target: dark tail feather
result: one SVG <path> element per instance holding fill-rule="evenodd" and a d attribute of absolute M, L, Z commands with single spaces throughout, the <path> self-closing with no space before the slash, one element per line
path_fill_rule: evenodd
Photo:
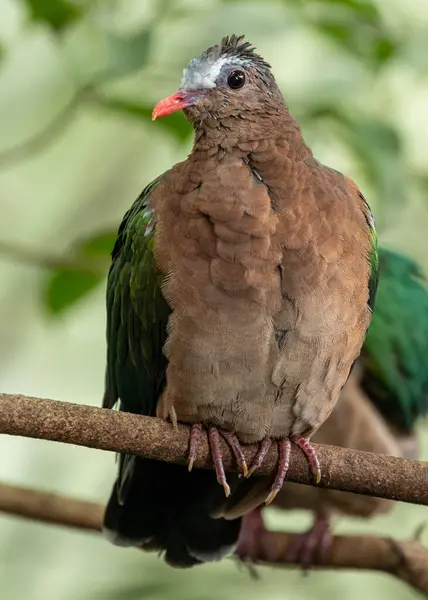
<path fill-rule="evenodd" d="M 189 473 L 185 467 L 151 460 L 136 458 L 123 502 L 119 503 L 116 483 L 113 489 L 105 512 L 103 529 L 107 538 L 117 545 L 130 546 L 140 546 L 147 550 L 165 551 L 165 561 L 174 566 L 185 567 L 219 559 L 232 552 L 237 543 L 240 529 L 241 519 L 227 520 L 220 518 L 215 519 L 210 516 L 224 501 L 223 488 L 218 484 L 212 471 L 195 470 Z"/>

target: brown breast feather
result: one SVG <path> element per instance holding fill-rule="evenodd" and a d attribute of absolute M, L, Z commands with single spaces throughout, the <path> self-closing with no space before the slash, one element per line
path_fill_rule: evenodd
<path fill-rule="evenodd" d="M 397 456 L 403 456 L 403 452 L 394 434 L 359 386 L 359 378 L 354 369 L 343 389 L 339 401 L 329 417 L 312 438 L 314 442 Z M 325 510 L 366 517 L 390 510 L 394 503 L 388 500 L 338 491 L 305 486 L 286 481 L 273 502 L 273 506 L 280 509 L 304 509 L 314 511 Z M 246 480 L 218 511 L 217 515 L 233 518 L 241 516 L 264 501 L 270 478 L 258 477 L 256 481 Z"/>
<path fill-rule="evenodd" d="M 173 168 L 154 192 L 152 201 L 156 212 L 156 257 L 159 268 L 165 276 L 163 291 L 172 308 L 165 351 L 168 360 L 167 387 L 158 406 L 158 416 L 175 416 L 185 422 L 202 421 L 234 431 L 243 442 L 255 442 L 266 436 L 311 435 L 329 415 L 361 346 L 370 317 L 367 307 L 370 241 L 360 199 L 343 176 L 318 164 L 307 150 L 292 148 L 283 140 L 270 143 L 265 140 L 250 147 L 214 154 L 193 152 L 189 159 Z"/>
<path fill-rule="evenodd" d="M 337 405 L 328 419 L 314 436 L 313 441 L 320 443 L 352 448 L 364 451 L 397 456 L 403 456 L 401 448 L 394 435 L 382 417 L 374 407 L 358 385 L 358 377 L 353 373 L 344 387 Z M 322 509 L 335 510 L 343 513 L 367 517 L 391 509 L 393 505 L 391 501 L 382 499 L 335 491 L 310 488 L 296 484 L 286 483 L 274 501 L 275 506 L 286 509 L 295 508 L 306 508 L 316 511 Z"/>

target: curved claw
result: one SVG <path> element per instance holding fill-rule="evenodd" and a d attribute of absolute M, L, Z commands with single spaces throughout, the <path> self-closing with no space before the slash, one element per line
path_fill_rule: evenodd
<path fill-rule="evenodd" d="M 285 439 L 278 441 L 279 455 L 279 459 L 277 471 L 275 479 L 272 485 L 271 490 L 268 496 L 265 501 L 266 505 L 270 504 L 274 499 L 283 486 L 284 480 L 288 470 L 290 462 L 291 450 L 291 443 L 289 439 Z"/>
<path fill-rule="evenodd" d="M 251 463 L 251 464 L 246 476 L 248 478 L 262 465 L 265 458 L 272 444 L 272 440 L 270 438 L 266 438 L 261 441 L 257 452 Z"/>
<path fill-rule="evenodd" d="M 230 488 L 227 482 L 222 457 L 220 443 L 220 438 L 218 430 L 214 427 L 209 427 L 208 432 L 210 448 L 211 448 L 211 453 L 216 473 L 218 483 L 223 486 L 226 497 L 230 496 Z"/>
<path fill-rule="evenodd" d="M 202 429 L 202 425 L 200 423 L 196 423 L 191 425 L 190 429 L 189 440 L 188 468 L 189 473 L 192 469 L 196 457 Z"/>
<path fill-rule="evenodd" d="M 227 482 L 228 481 L 223 481 L 222 484 L 224 491 L 226 499 L 227 498 L 230 496 L 231 492 L 230 487 Z"/>
<path fill-rule="evenodd" d="M 223 431 L 221 433 L 227 442 L 233 453 L 236 461 L 242 471 L 243 476 L 247 478 L 248 472 L 248 468 L 246 462 L 245 456 L 242 449 L 241 445 L 235 433 Z"/>
<path fill-rule="evenodd" d="M 248 469 L 243 451 L 236 434 L 229 432 L 221 431 L 222 435 L 230 447 L 241 470 L 244 477 L 249 477 L 262 465 L 272 443 L 272 439 L 266 438 L 262 441 L 249 469 Z M 291 440 L 287 438 L 278 441 L 279 457 L 277 472 L 269 494 L 265 500 L 265 504 L 270 504 L 282 487 L 290 464 L 291 448 Z M 219 431 L 211 425 L 208 430 L 209 444 L 218 482 L 223 486 L 227 498 L 231 492 L 226 477 L 222 457 Z M 317 483 L 321 481 L 321 471 L 319 461 L 315 449 L 309 441 L 302 437 L 293 437 L 292 441 L 300 448 L 307 458 Z M 188 470 L 191 471 L 196 458 L 202 427 L 201 423 L 195 423 L 190 427 L 189 442 Z"/>
<path fill-rule="evenodd" d="M 290 464 L 291 448 L 291 443 L 290 439 L 286 438 L 278 441 L 279 457 L 277 472 L 269 494 L 265 500 L 265 504 L 270 504 L 274 499 L 282 487 Z M 302 437 L 296 437 L 291 440 L 302 450 L 305 455 L 310 465 L 317 484 L 321 479 L 321 473 L 320 464 L 315 449 L 309 441 Z M 248 471 L 247 478 L 257 469 L 261 466 L 270 448 L 273 441 L 266 437 L 261 443 Z"/>
<path fill-rule="evenodd" d="M 217 480 L 223 487 L 226 497 L 230 495 L 231 491 L 226 478 L 222 457 L 219 431 L 214 427 L 209 427 L 208 432 L 208 436 L 211 453 L 216 473 Z M 189 441 L 188 468 L 189 473 L 192 469 L 197 455 L 197 451 L 200 440 L 202 429 L 202 423 L 195 423 L 190 426 Z M 244 454 L 238 439 L 235 434 L 228 432 L 222 432 L 223 437 L 225 438 L 234 454 L 236 459 L 242 470 L 244 475 L 249 471 L 246 463 Z"/>

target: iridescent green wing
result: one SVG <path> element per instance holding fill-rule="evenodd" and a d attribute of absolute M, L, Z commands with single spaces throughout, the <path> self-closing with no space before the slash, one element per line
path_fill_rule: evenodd
<path fill-rule="evenodd" d="M 415 262 L 404 256 L 383 248 L 379 253 L 380 277 L 376 304 L 373 317 L 362 352 L 364 364 L 363 386 L 371 399 L 387 420 L 403 431 L 411 431 L 417 418 L 428 412 L 428 294 L 420 268 Z"/>
<path fill-rule="evenodd" d="M 125 216 L 119 228 L 116 242 L 112 254 L 112 261 L 107 284 L 107 363 L 105 392 L 102 407 L 111 408 L 119 401 L 119 410 L 146 415 L 154 415 L 159 396 L 165 381 L 166 360 L 162 351 L 166 338 L 166 327 L 170 309 L 161 292 L 161 276 L 156 268 L 153 251 L 154 243 L 154 213 L 148 206 L 150 195 L 159 182 L 159 178 L 144 189 Z M 133 463 L 131 457 L 122 456 L 120 460 L 119 488 L 123 488 Z"/>

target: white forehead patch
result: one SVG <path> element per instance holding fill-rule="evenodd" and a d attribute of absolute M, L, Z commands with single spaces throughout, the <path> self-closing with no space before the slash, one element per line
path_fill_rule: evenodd
<path fill-rule="evenodd" d="M 211 89 L 216 87 L 216 80 L 219 75 L 222 68 L 225 64 L 243 64 L 243 61 L 237 57 L 224 56 L 213 61 L 206 57 L 200 57 L 192 59 L 184 70 L 182 79 L 180 89 L 192 90 L 203 89 Z"/>

